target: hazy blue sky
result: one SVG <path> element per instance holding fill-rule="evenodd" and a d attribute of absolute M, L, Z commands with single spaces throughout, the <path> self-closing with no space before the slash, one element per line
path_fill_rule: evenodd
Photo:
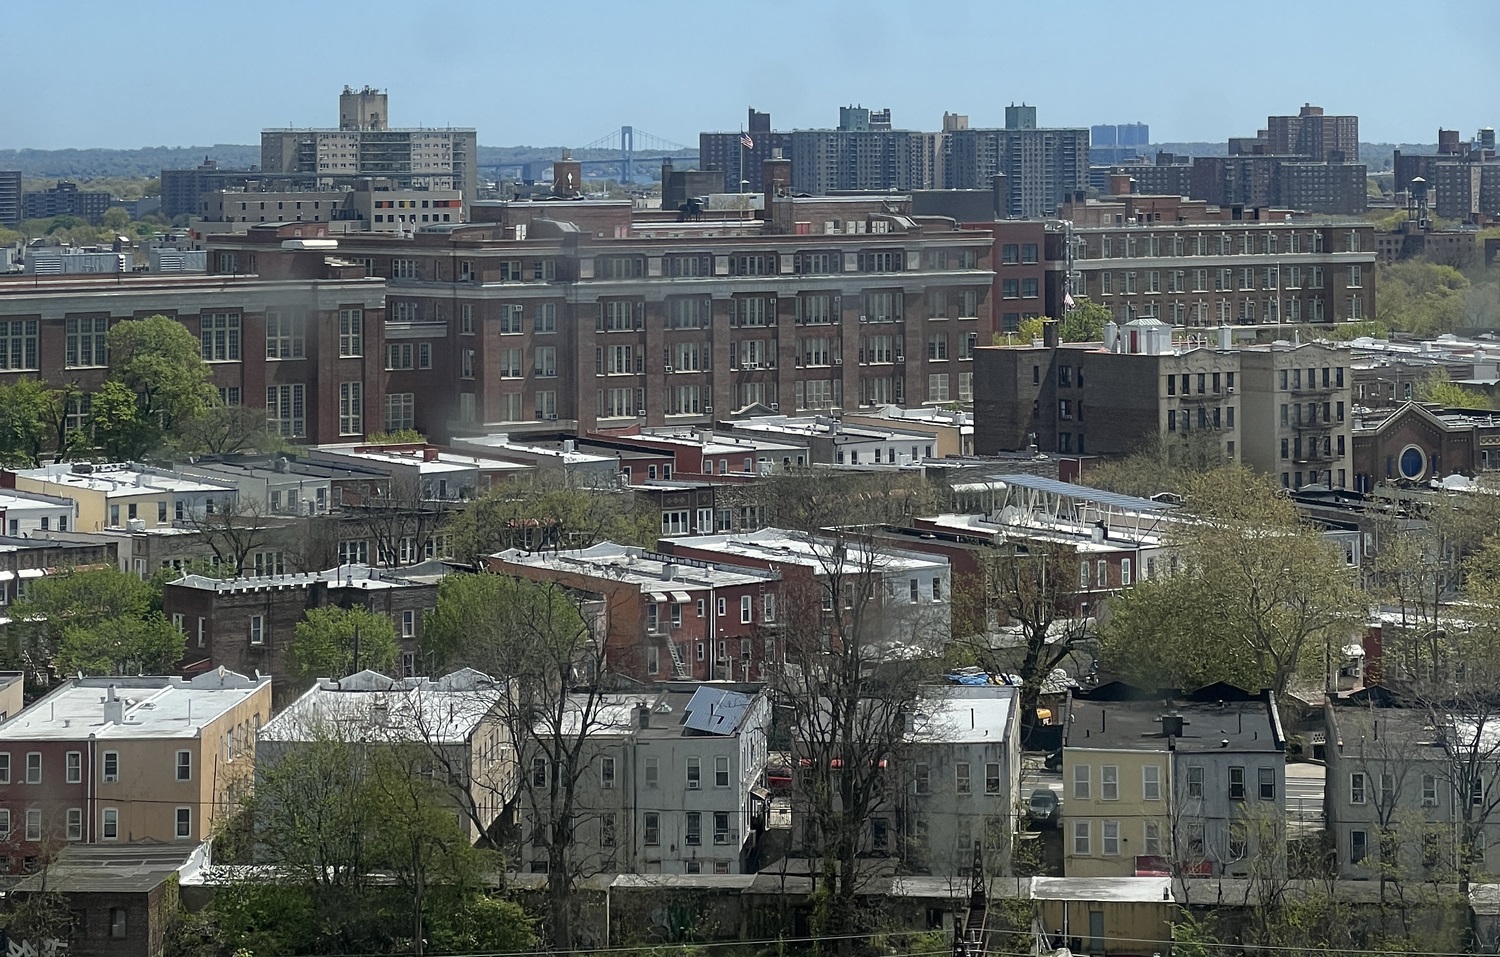
<path fill-rule="evenodd" d="M 334 126 L 339 88 L 368 84 L 389 89 L 392 124 L 475 126 L 484 145 L 583 145 L 624 124 L 691 146 L 700 130 L 740 128 L 748 105 L 771 112 L 776 128 L 835 126 L 839 105 L 890 106 L 897 127 L 935 130 L 944 110 L 968 114 L 975 126 L 1000 125 L 1007 102 L 1034 103 L 1043 126 L 1146 121 L 1155 140 L 1211 140 L 1254 134 L 1269 113 L 1291 113 L 1305 101 L 1361 117 L 1362 140 L 1434 142 L 1439 124 L 1470 134 L 1479 126 L 1500 124 L 1493 87 L 1485 79 L 1500 26 L 1500 4 L 1493 0 L 1347 3 L 1328 0 L 1167 0 L 1040 2 L 816 0 L 485 3 L 289 0 L 84 2 L 62 7 L 33 2 L 6 5 L 6 91 L 0 95 L 0 148 L 125 147 L 256 142 L 263 126 Z M 1413 60 L 1404 63 L 1402 44 L 1411 41 Z"/>

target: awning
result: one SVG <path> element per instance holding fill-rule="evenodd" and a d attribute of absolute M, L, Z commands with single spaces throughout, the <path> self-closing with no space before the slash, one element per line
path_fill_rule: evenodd
<path fill-rule="evenodd" d="M 23 569 L 19 571 L 19 577 L 23 579 L 44 577 L 45 573 L 44 569 Z"/>
<path fill-rule="evenodd" d="M 677 603 L 684 604 L 689 603 L 691 600 L 688 593 L 679 591 L 672 591 L 671 596 L 672 600 Z"/>
<path fill-rule="evenodd" d="M 771 792 L 765 787 L 756 786 L 751 789 L 751 796 L 756 799 L 765 802 L 769 802 L 772 798 Z"/>
<path fill-rule="evenodd" d="M 668 596 L 661 593 L 651 592 L 648 597 L 650 601 L 654 603 L 666 603 L 668 600 Z"/>
<path fill-rule="evenodd" d="M 0 570 L 0 581 L 7 581 L 15 579 L 16 575 L 13 571 L 5 570 Z"/>

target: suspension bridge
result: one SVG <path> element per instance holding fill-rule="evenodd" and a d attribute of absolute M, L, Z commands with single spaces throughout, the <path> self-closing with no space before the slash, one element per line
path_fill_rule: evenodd
<path fill-rule="evenodd" d="M 623 183 L 637 182 L 636 158 L 638 153 L 643 154 L 642 159 L 650 159 L 653 165 L 666 160 L 689 162 L 697 162 L 698 148 L 673 142 L 627 125 L 582 146 L 579 150 L 603 150 L 619 154 L 617 159 L 603 160 L 594 159 L 582 161 L 588 174 L 609 176 Z M 640 181 L 651 181 L 651 174 L 642 171 Z"/>

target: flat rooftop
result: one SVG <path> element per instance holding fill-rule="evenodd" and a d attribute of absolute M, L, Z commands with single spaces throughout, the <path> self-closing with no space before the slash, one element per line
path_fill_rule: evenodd
<path fill-rule="evenodd" d="M 605 542 L 586 549 L 555 552 L 533 553 L 515 549 L 499 553 L 495 556 L 510 564 L 597 577 L 634 585 L 658 602 L 674 601 L 680 603 L 690 600 L 692 593 L 720 587 L 761 584 L 777 580 L 779 576 L 772 572 L 732 565 L 720 565 L 659 554 L 634 547 Z"/>
<path fill-rule="evenodd" d="M 1172 738 L 1177 751 L 1281 751 L 1285 745 L 1279 719 L 1265 699 L 1247 701 L 1195 702 L 1178 699 L 1132 700 L 1102 700 L 1074 697 L 1070 701 L 1064 745 L 1070 748 L 1167 751 L 1170 745 L 1163 733 L 1163 715 L 1180 716 L 1183 720 L 1182 735 Z"/>
<path fill-rule="evenodd" d="M 156 677 L 95 677 L 72 679 L 0 726 L 0 741 L 12 741 L 163 738 L 196 738 L 203 727 L 270 685 L 271 677 L 251 678 L 220 668 L 189 679 L 174 676 Z M 105 702 L 111 690 L 124 704 L 124 723 L 104 721 Z"/>
<path fill-rule="evenodd" d="M 662 539 L 676 546 L 699 550 L 707 550 L 761 561 L 802 565 L 822 572 L 835 561 L 834 552 L 839 545 L 833 538 L 812 537 L 777 528 L 769 528 L 753 532 L 719 535 L 683 536 Z M 845 562 L 863 566 L 868 564 L 885 571 L 899 571 L 948 567 L 946 559 L 911 551 L 881 547 L 877 542 L 872 553 L 857 543 L 843 543 L 846 553 Z"/>
<path fill-rule="evenodd" d="M 144 496 L 156 492 L 195 494 L 222 492 L 233 493 L 237 489 L 232 483 L 215 481 L 199 477 L 150 469 L 138 469 L 123 465 L 95 465 L 90 472 L 74 472 L 75 464 L 64 462 L 33 469 L 17 470 L 15 474 L 19 477 L 72 490 L 102 492 L 107 498 Z"/>

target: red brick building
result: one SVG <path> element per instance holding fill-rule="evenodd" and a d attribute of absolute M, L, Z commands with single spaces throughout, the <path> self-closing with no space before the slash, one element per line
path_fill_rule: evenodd
<path fill-rule="evenodd" d="M 529 553 L 513 550 L 490 556 L 490 571 L 560 585 L 574 591 L 604 599 L 606 648 L 613 669 L 647 682 L 671 679 L 763 681 L 767 664 L 779 661 L 777 598 L 780 575 L 747 567 L 714 563 L 713 555 L 693 559 L 674 557 L 605 542 L 587 549 L 558 552 Z"/>
<path fill-rule="evenodd" d="M 382 428 L 386 387 L 384 323 L 385 282 L 367 277 L 364 268 L 329 259 L 330 249 L 310 247 L 316 227 L 298 225 L 263 230 L 274 254 L 257 263 L 252 257 L 220 252 L 221 276 L 120 275 L 101 278 L 75 276 L 0 278 L 0 384 L 35 377 L 52 384 L 75 383 L 87 392 L 98 388 L 106 378 L 105 334 L 117 322 L 160 314 L 176 318 L 201 341 L 202 354 L 226 403 L 270 409 L 272 426 L 286 437 L 308 442 L 348 440 Z M 77 408 L 71 425 L 85 426 L 87 408 Z M 236 275 L 260 267 L 261 276 Z"/>
<path fill-rule="evenodd" d="M 387 371 L 384 426 L 413 427 L 434 438 L 481 428 L 578 428 L 702 423 L 753 403 L 787 411 L 826 412 L 892 403 L 915 406 L 967 401 L 972 391 L 972 346 L 991 336 L 991 236 L 986 230 L 958 229 L 950 218 L 912 216 L 905 197 L 781 197 L 761 219 L 676 221 L 676 214 L 637 213 L 625 202 L 551 201 L 478 204 L 472 225 L 429 229 L 401 239 L 361 233 L 338 238 L 337 256 L 390 283 L 384 346 Z M 223 273 L 253 264 L 262 276 L 301 275 L 310 258 L 283 249 L 281 230 L 267 227 L 213 240 L 209 269 Z"/>

